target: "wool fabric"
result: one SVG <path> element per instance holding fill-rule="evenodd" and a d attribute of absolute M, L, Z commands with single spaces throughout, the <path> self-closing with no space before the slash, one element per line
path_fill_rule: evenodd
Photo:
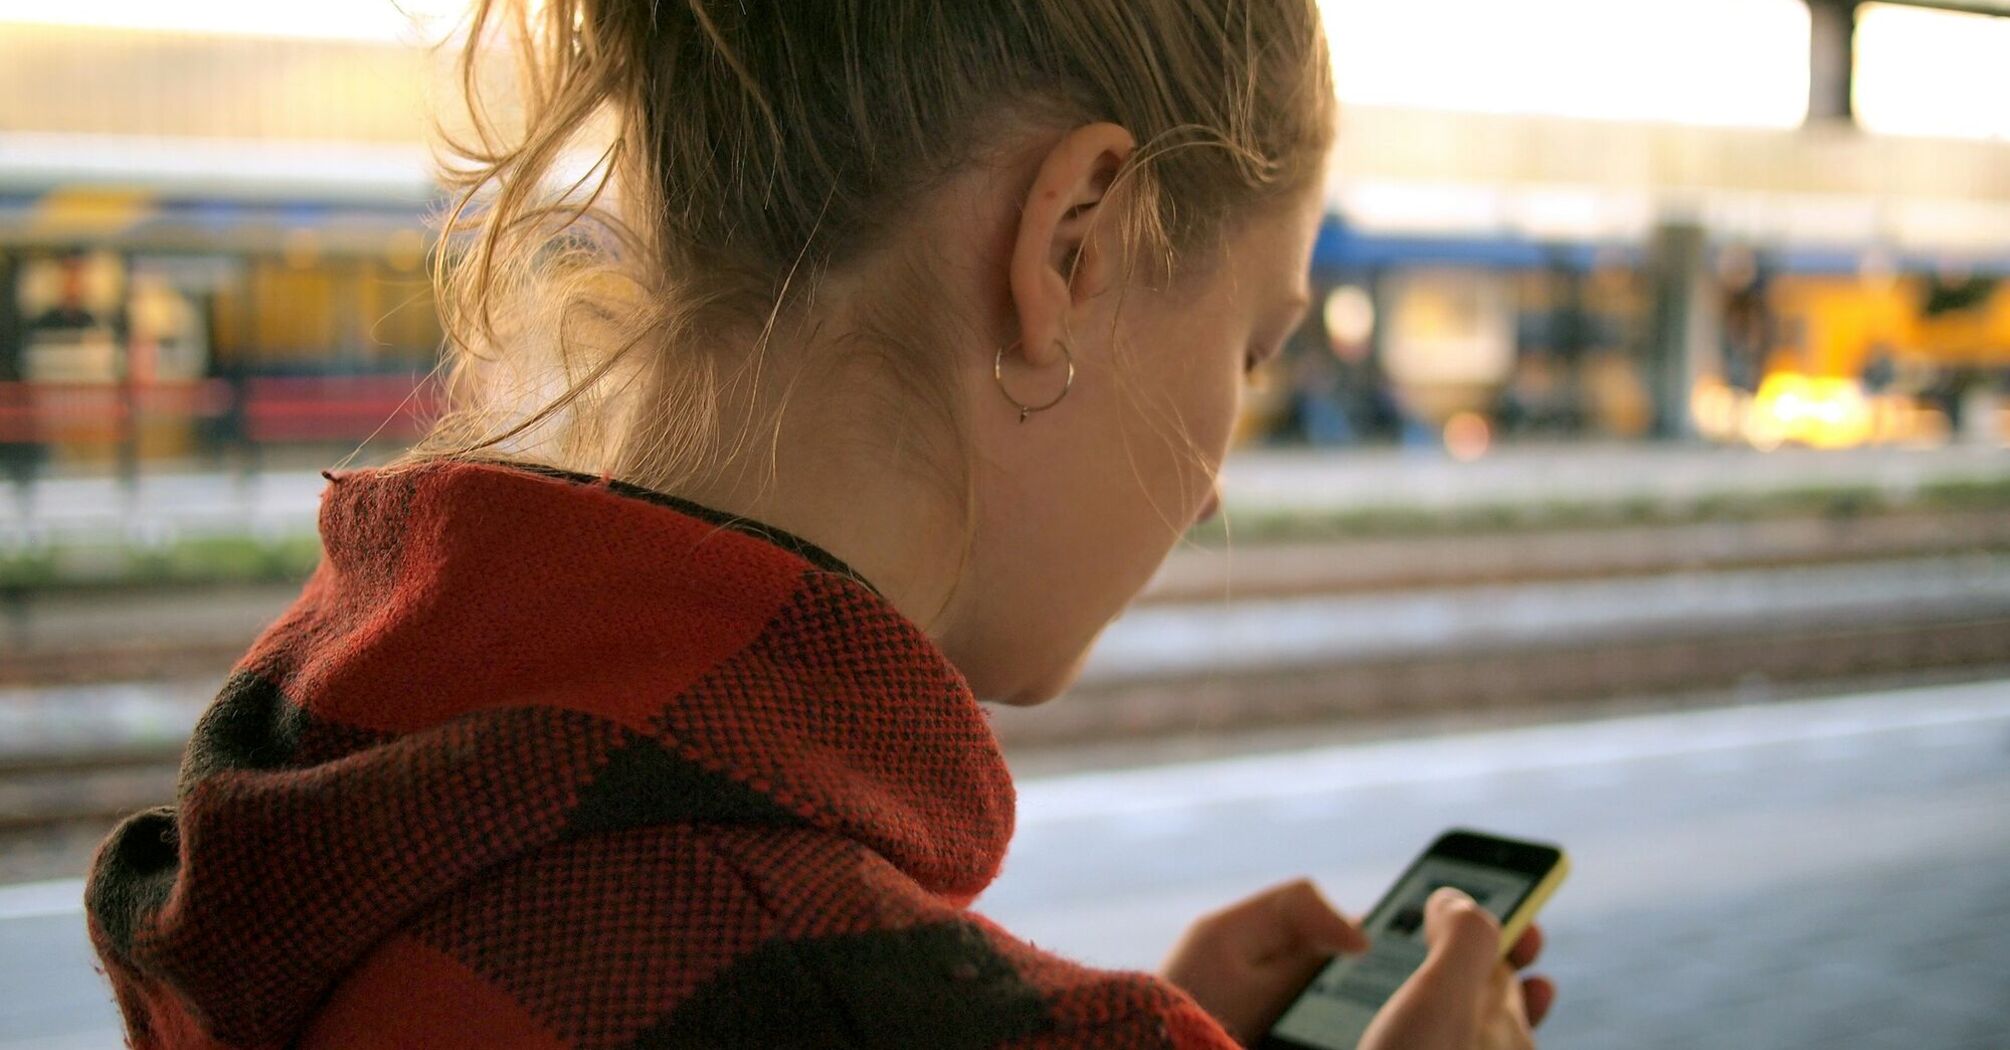
<path fill-rule="evenodd" d="M 1014 826 L 1014 789 L 983 708 L 937 645 L 838 559 L 795 536 L 617 481 L 516 464 L 437 461 L 331 474 L 319 514 L 324 556 L 296 601 L 250 646 L 200 721 L 183 760 L 174 804 L 127 818 L 98 849 L 85 892 L 90 933 L 135 1049 L 209 1048 L 1080 1047 L 1232 1048 L 1236 1044 L 1185 992 L 1146 972 L 1092 969 L 1018 939 L 970 907 L 999 871 Z"/>

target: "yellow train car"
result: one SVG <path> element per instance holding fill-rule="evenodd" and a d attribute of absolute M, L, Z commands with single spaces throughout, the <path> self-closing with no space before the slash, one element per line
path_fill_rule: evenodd
<path fill-rule="evenodd" d="M 1771 322 L 1764 357 L 1764 377 L 1756 392 L 1732 409 L 1732 393 L 1709 384 L 1698 390 L 1697 412 L 1728 432 L 1763 448 L 1788 443 L 1830 448 L 1872 444 L 1935 444 L 1961 436 L 1985 440 L 2010 437 L 2010 421 L 1998 388 L 2000 376 L 2010 373 L 2010 283 L 1986 277 L 1873 273 L 1851 275 L 1787 274 L 1772 279 L 1766 293 Z"/>
<path fill-rule="evenodd" d="M 1937 281 L 1921 276 L 1785 275 L 1772 280 L 1767 302 L 1776 321 L 1767 370 L 1789 370 L 1810 376 L 1861 377 L 1880 354 L 1898 358 L 1911 358 L 1951 368 L 2010 368 L 2010 282 L 1973 278 Z"/>

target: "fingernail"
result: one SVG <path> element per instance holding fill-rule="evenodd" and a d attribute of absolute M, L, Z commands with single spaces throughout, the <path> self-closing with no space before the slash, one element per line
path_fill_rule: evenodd
<path fill-rule="evenodd" d="M 1476 903 L 1470 895 L 1456 887 L 1450 886 L 1444 886 L 1435 891 L 1431 896 L 1435 899 L 1443 899 L 1443 906 L 1457 904 L 1472 904 Z"/>

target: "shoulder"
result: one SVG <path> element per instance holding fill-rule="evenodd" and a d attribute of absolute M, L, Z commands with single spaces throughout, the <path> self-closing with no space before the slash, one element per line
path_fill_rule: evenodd
<path fill-rule="evenodd" d="M 1096 970 L 1035 948 L 984 917 L 932 897 L 858 843 L 813 831 L 681 825 L 599 834 L 553 845 L 506 865 L 430 906 L 362 963 L 330 998 L 305 1046 L 404 1046 L 418 1032 L 435 1048 L 493 1046 L 543 1050 L 588 1046 L 1233 1047 L 1233 1043 L 1181 991 L 1149 974 Z"/>

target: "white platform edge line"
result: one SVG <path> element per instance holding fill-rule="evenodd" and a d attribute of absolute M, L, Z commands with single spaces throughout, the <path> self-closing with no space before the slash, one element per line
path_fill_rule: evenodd
<path fill-rule="evenodd" d="M 84 879 L 72 878 L 0 886 L 0 921 L 6 921 L 51 916 L 81 914 L 83 909 Z"/>
<path fill-rule="evenodd" d="M 1198 804 L 1277 797 L 1368 786 L 1453 780 L 1502 773 L 1559 769 L 2010 719 L 2010 682 L 1996 681 L 1913 688 L 1833 698 L 1628 716 L 1581 723 L 1552 724 L 1392 741 L 1338 744 L 1305 751 L 1225 757 L 1122 770 L 1030 777 L 1019 784 L 1019 826 L 1111 815 L 1134 814 Z"/>

